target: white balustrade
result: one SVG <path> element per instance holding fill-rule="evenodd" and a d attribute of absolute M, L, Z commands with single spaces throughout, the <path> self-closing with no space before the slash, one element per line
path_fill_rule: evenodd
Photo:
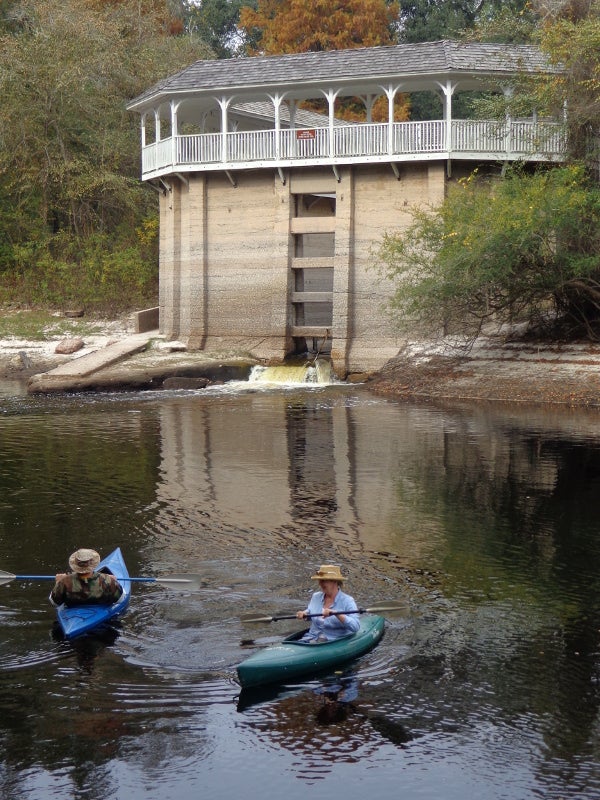
<path fill-rule="evenodd" d="M 271 162 L 275 165 L 291 165 L 305 161 L 328 163 L 360 163 L 361 159 L 373 157 L 383 160 L 392 155 L 397 162 L 404 156 L 413 160 L 421 154 L 425 157 L 439 153 L 441 157 L 480 157 L 484 160 L 533 157 L 544 159 L 560 158 L 565 150 L 565 128 L 557 123 L 530 121 L 505 122 L 472 120 L 453 120 L 451 124 L 451 138 L 449 150 L 446 138 L 447 126 L 443 120 L 417 122 L 379 123 L 336 125 L 333 129 L 333 150 L 330 149 L 330 131 L 328 127 L 309 129 L 281 129 L 278 140 L 276 130 L 227 132 L 224 143 L 222 133 L 214 133 L 177 136 L 175 152 L 171 137 L 144 146 L 142 154 L 142 168 L 144 176 L 170 169 L 195 169 L 240 166 L 261 162 Z"/>

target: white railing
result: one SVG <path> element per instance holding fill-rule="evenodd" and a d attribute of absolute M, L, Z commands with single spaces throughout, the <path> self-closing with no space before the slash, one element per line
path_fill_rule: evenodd
<path fill-rule="evenodd" d="M 216 163 L 220 161 L 222 157 L 222 138 L 220 134 L 213 134 L 177 136 L 177 159 L 179 164 L 212 163 Z"/>
<path fill-rule="evenodd" d="M 165 166 L 172 164 L 173 157 L 172 152 L 172 140 L 169 138 L 147 146 L 142 149 L 142 173 L 144 174 L 158 170 L 164 169 Z"/>
<path fill-rule="evenodd" d="M 426 153 L 440 153 L 446 151 L 446 143 L 445 138 L 446 126 L 443 121 L 427 121 L 423 122 L 412 122 L 398 123 L 394 124 L 395 134 L 395 152 L 415 154 Z"/>
<path fill-rule="evenodd" d="M 385 124 L 365 124 L 352 126 L 334 128 L 334 152 L 341 157 L 354 157 L 383 155 L 389 152 L 389 126 Z"/>
<path fill-rule="evenodd" d="M 557 123 L 526 121 L 513 121 L 509 123 L 494 121 L 456 120 L 452 122 L 452 153 L 484 153 L 497 154 L 508 158 L 545 157 L 558 157 L 565 152 L 565 128 Z"/>
<path fill-rule="evenodd" d="M 532 153 L 542 154 L 547 153 L 557 154 L 564 153 L 566 149 L 565 126 L 560 126 L 555 123 L 547 122 L 516 121 L 511 124 L 511 141 L 510 146 L 512 152 L 521 155 Z"/>
<path fill-rule="evenodd" d="M 142 153 L 142 171 L 144 176 L 176 169 L 213 169 L 217 166 L 229 168 L 268 162 L 279 166 L 305 162 L 342 163 L 359 163 L 362 158 L 376 158 L 380 160 L 413 160 L 420 155 L 427 158 L 437 154 L 444 158 L 459 157 L 498 160 L 533 158 L 540 160 L 560 159 L 565 150 L 565 127 L 551 122 L 517 121 L 502 123 L 496 121 L 452 120 L 448 142 L 446 123 L 442 119 L 433 121 L 344 125 L 333 127 L 331 136 L 327 127 L 308 130 L 283 129 L 278 134 L 275 130 L 231 132 L 224 136 L 219 133 L 189 135 L 172 137 L 144 146 Z"/>
<path fill-rule="evenodd" d="M 280 132 L 281 142 L 281 148 L 280 155 L 283 160 L 300 161 L 311 159 L 326 159 L 329 155 L 329 128 L 319 128 L 317 129 L 295 130 L 285 129 Z"/>
<path fill-rule="evenodd" d="M 274 129 L 267 131 L 262 131 L 260 137 L 253 131 L 228 133 L 226 137 L 227 161 L 234 163 L 240 163 L 260 161 L 272 161 L 276 160 L 276 133 Z"/>
<path fill-rule="evenodd" d="M 457 120 L 452 122 L 452 151 L 464 153 L 477 153 L 481 152 L 490 153 L 503 153 L 507 148 L 507 124 L 496 121 Z"/>

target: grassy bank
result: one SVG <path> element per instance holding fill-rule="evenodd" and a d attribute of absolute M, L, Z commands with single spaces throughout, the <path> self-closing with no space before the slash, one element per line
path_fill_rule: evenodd
<path fill-rule="evenodd" d="M 60 313 L 49 310 L 22 310 L 0 309 L 0 339 L 16 339 L 30 341 L 44 341 L 61 337 L 83 337 L 103 333 L 103 322 L 96 319 L 92 320 L 85 317 L 69 318 Z"/>

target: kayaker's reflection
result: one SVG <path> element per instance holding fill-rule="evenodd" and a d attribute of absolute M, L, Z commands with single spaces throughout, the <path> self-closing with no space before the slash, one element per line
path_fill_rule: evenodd
<path fill-rule="evenodd" d="M 319 724 L 325 726 L 345 721 L 351 711 L 356 710 L 354 703 L 358 697 L 358 681 L 353 675 L 348 677 L 341 677 L 331 682 L 327 682 L 316 690 L 316 694 L 321 695 L 322 702 L 316 714 L 316 719 Z"/>
<path fill-rule="evenodd" d="M 92 673 L 98 658 L 106 648 L 114 645 L 120 633 L 120 627 L 118 623 L 99 627 L 90 633 L 73 639 L 67 640 L 59 623 L 55 622 L 52 629 L 53 640 L 68 643 L 70 649 L 75 655 L 79 669 L 88 674 Z"/>
<path fill-rule="evenodd" d="M 374 730 L 397 746 L 402 747 L 412 740 L 413 736 L 400 722 L 390 719 L 388 715 L 378 712 L 371 708 L 360 704 L 358 693 L 359 686 L 357 678 L 353 675 L 342 675 L 326 682 L 316 690 L 316 694 L 321 695 L 322 701 L 316 713 L 316 720 L 319 725 L 326 726 L 346 722 L 351 715 L 368 721 Z"/>

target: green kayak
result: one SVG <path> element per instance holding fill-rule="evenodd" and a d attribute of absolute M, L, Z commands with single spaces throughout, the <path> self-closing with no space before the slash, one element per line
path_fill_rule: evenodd
<path fill-rule="evenodd" d="M 299 641 L 304 631 L 292 635 L 283 640 L 280 644 L 260 650 L 238 665 L 237 670 L 239 681 L 243 688 L 260 686 L 273 683 L 283 683 L 300 677 L 334 668 L 371 650 L 380 640 L 384 632 L 385 619 L 374 614 L 362 618 L 359 630 L 339 639 L 327 642 L 313 644 Z"/>

